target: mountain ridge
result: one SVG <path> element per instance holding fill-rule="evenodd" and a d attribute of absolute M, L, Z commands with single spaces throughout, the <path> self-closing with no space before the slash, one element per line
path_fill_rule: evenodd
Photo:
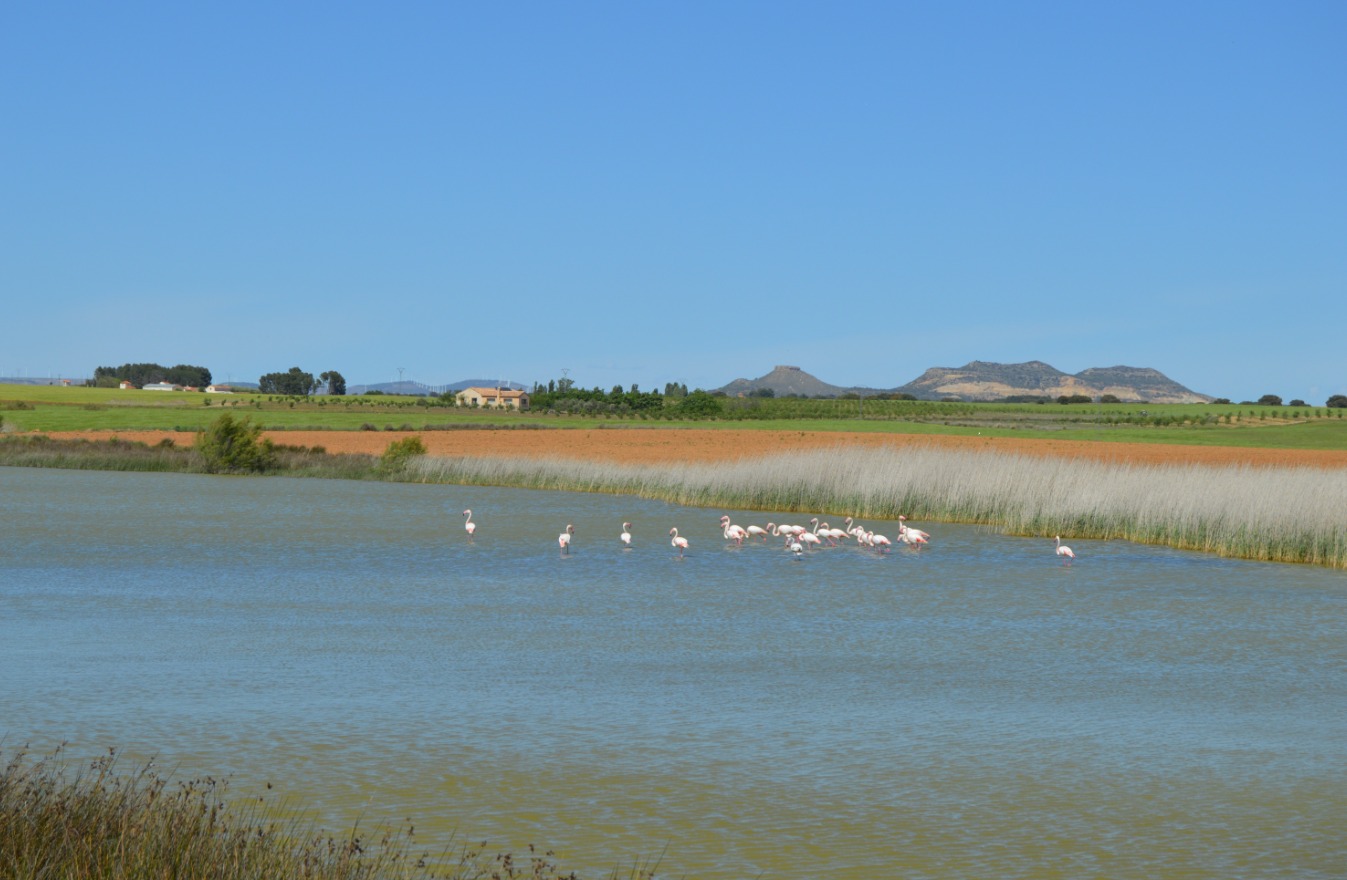
<path fill-rule="evenodd" d="M 915 379 L 889 389 L 831 385 L 793 365 L 780 365 L 757 379 L 736 379 L 716 390 L 734 396 L 746 396 L 767 388 L 775 395 L 821 396 L 903 394 L 929 400 L 954 399 L 973 401 L 993 401 L 1013 397 L 1055 397 L 1081 395 L 1096 398 L 1108 393 L 1125 402 L 1178 403 L 1209 402 L 1213 397 L 1189 389 L 1152 368 L 1127 366 L 1093 367 L 1071 375 L 1038 360 L 1015 364 L 975 361 L 956 368 L 931 367 Z"/>

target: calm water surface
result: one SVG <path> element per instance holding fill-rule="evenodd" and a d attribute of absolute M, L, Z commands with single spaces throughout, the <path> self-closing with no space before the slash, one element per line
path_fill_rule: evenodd
<path fill-rule="evenodd" d="M 1061 567 L 1049 542 L 932 523 L 929 549 L 881 556 L 849 546 L 794 558 L 776 545 L 726 546 L 716 522 L 808 521 L 808 516 L 693 509 L 622 497 L 464 487 L 0 469 L 0 745 L 94 755 L 112 746 L 189 774 L 229 775 L 236 796 L 273 786 L 332 830 L 411 817 L 422 841 L 485 840 L 493 852 L 540 843 L 588 877 L 665 852 L 660 875 L 698 877 L 1282 878 L 1347 876 L 1347 575 L 1317 568 L 1249 563 L 1118 542 L 1071 541 L 1079 560 Z M 569 521 L 577 526 L 572 555 L 562 558 L 555 538 Z M 692 541 L 684 560 L 667 543 L 671 525 Z M 624 519 L 634 522 L 635 547 L 624 551 L 616 539 Z M 469 544 L 459 514 L 470 506 L 481 525 Z M 867 523 L 893 537 L 894 523 Z"/>

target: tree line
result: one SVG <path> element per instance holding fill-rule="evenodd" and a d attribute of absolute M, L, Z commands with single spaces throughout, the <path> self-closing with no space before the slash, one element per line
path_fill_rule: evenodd
<path fill-rule="evenodd" d="M 180 364 L 172 367 L 168 367 L 155 363 L 128 363 L 117 367 L 101 366 L 95 369 L 92 384 L 96 387 L 118 387 L 122 381 L 127 381 L 137 387 L 162 382 L 177 385 L 204 388 L 212 383 L 211 371 L 204 367 Z"/>
<path fill-rule="evenodd" d="M 276 372 L 265 374 L 259 378 L 259 393 L 307 397 L 325 387 L 328 395 L 341 396 L 346 395 L 346 382 L 342 374 L 334 370 L 323 372 L 316 380 L 313 374 L 296 366 L 285 372 Z"/>

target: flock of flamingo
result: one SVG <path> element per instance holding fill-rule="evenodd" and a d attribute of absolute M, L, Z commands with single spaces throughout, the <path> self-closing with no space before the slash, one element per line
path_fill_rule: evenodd
<path fill-rule="evenodd" d="M 815 548 L 825 545 L 835 547 L 848 540 L 854 540 L 858 546 L 875 549 L 878 553 L 888 553 L 894 541 L 857 524 L 852 517 L 845 518 L 845 528 L 835 528 L 815 517 L 809 521 L 813 528 L 797 525 L 769 523 L 764 527 L 756 525 L 742 526 L 732 523 L 730 515 L 723 515 L 719 520 L 724 539 L 741 547 L 745 541 L 757 540 L 764 544 L 772 537 L 784 539 L 784 549 L 799 557 Z M 918 551 L 931 540 L 928 532 L 907 525 L 905 516 L 899 515 L 897 541 Z M 681 559 L 689 547 L 689 541 L 674 527 L 669 530 L 670 543 Z M 568 524 L 557 538 L 560 553 L 568 556 L 575 531 L 573 524 Z M 1055 536 L 1056 554 L 1068 566 L 1076 557 L 1071 548 L 1062 544 L 1060 536 Z M 619 540 L 625 549 L 632 546 L 632 522 L 623 522 Z M 477 528 L 471 508 L 463 511 L 466 532 L 471 542 Z"/>

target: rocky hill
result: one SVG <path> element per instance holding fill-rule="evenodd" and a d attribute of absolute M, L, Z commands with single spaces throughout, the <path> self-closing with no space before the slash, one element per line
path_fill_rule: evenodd
<path fill-rule="evenodd" d="M 848 388 L 825 383 L 797 366 L 778 365 L 769 373 L 755 379 L 736 379 L 718 390 L 730 396 L 746 396 L 760 389 L 770 389 L 775 396 L 834 397 L 851 392 L 864 393 L 868 395 L 880 392 L 874 389 Z"/>
<path fill-rule="evenodd" d="M 1160 403 L 1208 402 L 1211 397 L 1190 390 L 1153 369 L 1122 366 L 1086 369 L 1076 374 L 1068 374 L 1038 360 L 1019 364 L 1003 364 L 975 361 L 958 368 L 932 367 L 916 379 L 895 388 L 845 387 L 828 384 L 795 366 L 777 366 L 769 373 L 756 379 L 737 379 L 717 390 L 732 396 L 746 396 L 760 389 L 770 389 L 775 396 L 834 397 L 849 393 L 858 393 L 868 396 L 884 393 L 906 393 L 921 399 L 939 399 L 954 398 L 973 401 L 989 401 L 1021 396 L 1056 398 L 1065 395 L 1085 395 L 1095 398 L 1109 393 L 1124 401 L 1142 401 Z"/>
<path fill-rule="evenodd" d="M 1003 364 L 974 361 L 959 368 L 932 367 L 916 379 L 894 390 L 926 399 L 956 398 L 973 401 L 1002 399 L 1014 396 L 1043 396 L 1053 398 L 1065 395 L 1084 395 L 1094 398 L 1110 393 L 1123 401 L 1140 401 L 1160 403 L 1198 403 L 1211 401 L 1211 397 L 1190 390 L 1153 369 L 1122 366 L 1086 369 L 1076 374 L 1068 374 L 1038 360 L 1019 364 Z"/>

